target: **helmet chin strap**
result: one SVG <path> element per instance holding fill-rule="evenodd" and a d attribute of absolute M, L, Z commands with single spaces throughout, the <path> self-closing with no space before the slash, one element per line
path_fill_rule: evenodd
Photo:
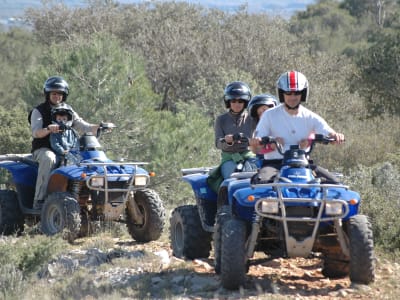
<path fill-rule="evenodd" d="M 300 104 L 299 102 L 296 106 L 293 107 L 290 107 L 289 105 L 285 103 L 286 108 L 289 110 L 297 110 L 299 108 Z"/>

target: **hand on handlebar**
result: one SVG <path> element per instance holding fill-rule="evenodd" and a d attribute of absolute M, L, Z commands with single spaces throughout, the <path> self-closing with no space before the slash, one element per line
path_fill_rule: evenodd
<path fill-rule="evenodd" d="M 340 133 L 334 132 L 330 134 L 329 133 L 329 137 L 334 139 L 333 143 L 337 144 L 341 144 L 345 142 L 345 139 L 344 134 Z"/>
<path fill-rule="evenodd" d="M 244 133 L 236 133 L 234 134 L 229 134 L 224 137 L 223 140 L 228 144 L 238 143 L 242 143 L 245 140 L 249 140 L 242 134 Z"/>

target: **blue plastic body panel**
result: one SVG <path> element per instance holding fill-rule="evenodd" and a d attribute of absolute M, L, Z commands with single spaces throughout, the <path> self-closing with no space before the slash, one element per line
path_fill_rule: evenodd
<path fill-rule="evenodd" d="M 182 177 L 183 180 L 191 185 L 196 198 L 198 199 L 202 199 L 214 202 L 218 201 L 217 200 L 217 194 L 208 186 L 207 182 L 208 174 L 189 174 L 191 175 L 186 175 Z"/>
<path fill-rule="evenodd" d="M 37 165 L 33 164 L 29 164 L 20 162 L 8 161 L 3 161 L 5 162 L 0 162 L 0 167 L 7 169 L 12 175 L 14 183 L 18 185 L 22 185 L 34 187 L 36 183 L 37 173 Z"/>

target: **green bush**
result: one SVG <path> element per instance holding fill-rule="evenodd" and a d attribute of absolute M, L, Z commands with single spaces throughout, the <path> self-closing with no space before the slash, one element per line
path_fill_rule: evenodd
<path fill-rule="evenodd" d="M 346 178 L 346 182 L 351 185 L 351 188 L 360 192 L 362 198 L 361 207 L 361 212 L 369 216 L 373 228 L 375 244 L 390 252 L 400 248 L 400 224 L 398 221 L 398 214 L 400 207 L 399 195 L 400 189 L 399 183 L 400 179 L 400 174 L 399 169 L 388 162 L 384 162 L 371 167 L 359 166 L 358 170 L 354 171 Z"/>

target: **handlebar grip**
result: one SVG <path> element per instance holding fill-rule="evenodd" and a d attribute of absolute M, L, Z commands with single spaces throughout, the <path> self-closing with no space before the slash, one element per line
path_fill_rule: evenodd
<path fill-rule="evenodd" d="M 276 143 L 276 139 L 274 137 L 268 136 L 264 136 L 266 137 L 262 137 L 260 143 L 261 145 L 265 145 L 273 143 Z"/>
<path fill-rule="evenodd" d="M 233 141 L 239 141 L 244 137 L 243 133 L 235 133 L 233 136 Z"/>

